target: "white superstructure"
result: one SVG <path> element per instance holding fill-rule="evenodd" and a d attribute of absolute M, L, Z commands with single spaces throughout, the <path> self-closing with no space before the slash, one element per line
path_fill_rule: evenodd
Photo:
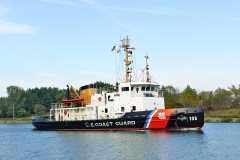
<path fill-rule="evenodd" d="M 122 116 L 127 112 L 132 112 L 147 111 L 157 109 L 165 109 L 164 99 L 159 93 L 159 85 L 155 83 L 151 82 L 147 60 L 149 56 L 145 56 L 146 60 L 146 82 L 131 82 L 131 68 L 128 67 L 133 62 L 129 60 L 131 53 L 134 48 L 130 48 L 128 36 L 122 40 L 122 47 L 126 54 L 125 60 L 126 70 L 126 75 L 125 82 L 120 83 L 116 88 L 117 91 L 109 93 L 105 91 L 101 91 L 100 94 L 96 89 L 89 95 L 90 99 L 87 103 L 83 105 L 79 105 L 73 104 L 67 105 L 62 103 L 60 104 L 52 104 L 52 107 L 50 111 L 50 121 L 63 121 L 86 120 L 111 119 L 118 118 Z M 90 87 L 86 89 L 92 89 Z M 82 93 L 84 94 L 84 90 Z"/>
<path fill-rule="evenodd" d="M 52 104 L 52 108 L 50 111 L 50 117 L 57 121 L 76 120 L 98 119 L 117 118 L 121 116 L 126 112 L 133 112 L 150 110 L 157 109 L 165 109 L 164 98 L 160 95 L 158 91 L 159 85 L 154 83 L 144 82 L 128 82 L 126 83 L 119 83 L 119 91 L 117 92 L 108 93 L 104 91 L 101 93 L 94 93 L 91 98 L 91 102 L 85 106 L 78 106 L 74 105 L 66 106 L 65 107 L 63 103 L 59 104 Z"/>

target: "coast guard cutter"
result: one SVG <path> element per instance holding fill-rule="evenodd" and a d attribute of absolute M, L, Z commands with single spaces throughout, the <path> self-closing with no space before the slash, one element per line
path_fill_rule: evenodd
<path fill-rule="evenodd" d="M 142 81 L 135 81 L 131 80 L 132 69 L 130 67 L 133 61 L 130 61 L 134 48 L 130 47 L 130 39 L 127 37 L 122 39 L 120 47 L 125 54 L 125 80 L 117 85 L 113 92 L 106 91 L 98 88 L 97 86 L 92 84 L 84 86 L 80 88 L 80 94 L 71 86 L 68 90 L 68 98 L 62 100 L 62 103 L 58 103 L 52 104 L 49 117 L 36 116 L 32 117 L 32 123 L 35 128 L 39 130 L 151 130 L 170 129 L 193 128 L 201 128 L 204 124 L 204 112 L 200 107 L 192 108 L 177 108 L 165 109 L 164 98 L 159 91 L 159 85 L 151 81 L 151 77 L 149 71 L 148 61 L 148 56 L 145 56 L 146 60 L 146 66 L 145 70 L 146 74 L 146 80 Z"/>

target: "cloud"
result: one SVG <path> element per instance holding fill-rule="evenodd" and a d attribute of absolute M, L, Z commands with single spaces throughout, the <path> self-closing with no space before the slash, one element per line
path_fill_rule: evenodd
<path fill-rule="evenodd" d="M 114 11 L 128 10 L 129 9 L 124 9 L 116 8 L 112 6 L 107 6 L 103 4 L 98 1 L 94 0 L 42 0 L 40 1 L 54 4 L 67 6 L 74 7 L 86 8 L 95 9 L 104 14 L 116 25 L 121 28 L 127 30 L 131 32 L 136 32 L 136 28 L 131 27 L 131 26 L 118 18 L 111 12 Z"/>
<path fill-rule="evenodd" d="M 35 29 L 32 26 L 24 24 L 20 24 L 9 20 L 7 20 L 6 15 L 10 12 L 10 8 L 5 6 L 0 5 L 0 33 L 15 34 L 16 33 L 25 33 L 30 34 L 35 33 Z"/>
<path fill-rule="evenodd" d="M 176 13 L 176 10 L 172 8 L 162 7 L 147 7 L 145 6 L 144 8 L 140 7 L 121 7 L 109 6 L 104 8 L 112 11 L 127 12 L 128 12 L 148 14 L 161 15 L 172 15 Z"/>
<path fill-rule="evenodd" d="M 26 33 L 30 34 L 35 33 L 35 29 L 32 27 L 28 25 L 22 24 L 20 24 L 6 20 L 0 19 L 0 33 Z"/>

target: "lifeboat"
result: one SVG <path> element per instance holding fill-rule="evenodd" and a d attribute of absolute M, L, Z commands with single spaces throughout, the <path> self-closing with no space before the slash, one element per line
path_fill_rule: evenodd
<path fill-rule="evenodd" d="M 72 99 L 64 99 L 63 98 L 62 103 L 66 105 L 75 104 L 79 104 L 79 105 L 83 104 L 84 99 L 76 98 Z"/>

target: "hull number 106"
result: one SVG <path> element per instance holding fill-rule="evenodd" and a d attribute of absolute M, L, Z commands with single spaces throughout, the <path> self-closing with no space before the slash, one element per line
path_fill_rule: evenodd
<path fill-rule="evenodd" d="M 191 121 L 197 121 L 197 116 L 190 116 L 189 119 Z"/>

